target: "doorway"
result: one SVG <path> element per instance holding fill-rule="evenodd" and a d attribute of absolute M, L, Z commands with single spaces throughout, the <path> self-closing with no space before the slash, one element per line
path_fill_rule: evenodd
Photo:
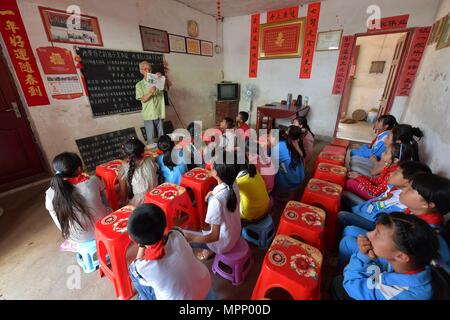
<path fill-rule="evenodd" d="M 411 28 L 397 31 L 357 34 L 352 52 L 352 57 L 341 102 L 336 125 L 335 136 L 338 138 L 366 143 L 370 143 L 375 136 L 373 126 L 378 116 L 389 113 L 394 99 L 398 81 L 409 43 Z"/>
<path fill-rule="evenodd" d="M 41 152 L 35 140 L 26 114 L 20 99 L 12 76 L 9 69 L 1 47 L 0 48 L 0 88 L 0 190 L 2 192 L 41 179 L 47 175 Z"/>

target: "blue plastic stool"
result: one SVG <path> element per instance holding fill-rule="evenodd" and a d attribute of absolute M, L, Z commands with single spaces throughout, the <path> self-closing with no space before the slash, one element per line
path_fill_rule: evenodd
<path fill-rule="evenodd" d="M 266 249 L 271 243 L 275 235 L 275 231 L 273 219 L 269 213 L 266 217 L 256 223 L 250 224 L 242 228 L 242 237 L 249 242 L 261 248 Z"/>
<path fill-rule="evenodd" d="M 84 242 L 78 244 L 78 251 L 76 255 L 76 259 L 78 263 L 85 273 L 90 273 L 96 271 L 99 265 L 99 263 L 96 251 L 96 240 Z"/>

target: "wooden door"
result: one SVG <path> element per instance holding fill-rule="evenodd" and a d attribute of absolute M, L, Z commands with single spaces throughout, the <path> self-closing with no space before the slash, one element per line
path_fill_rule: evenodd
<path fill-rule="evenodd" d="M 394 98 L 392 96 L 394 92 L 394 86 L 396 82 L 396 78 L 398 75 L 401 62 L 406 47 L 407 33 L 400 37 L 396 45 L 393 57 L 383 94 L 380 100 L 380 105 L 378 113 L 378 117 L 385 114 L 390 112 L 388 111 L 389 101 Z"/>
<path fill-rule="evenodd" d="M 3 55 L 0 48 L 0 151 L 0 190 L 4 190 L 6 184 L 10 184 L 18 180 L 31 177 L 39 174 L 45 171 L 40 151 L 33 137 L 27 118 L 20 101 L 14 82 Z"/>

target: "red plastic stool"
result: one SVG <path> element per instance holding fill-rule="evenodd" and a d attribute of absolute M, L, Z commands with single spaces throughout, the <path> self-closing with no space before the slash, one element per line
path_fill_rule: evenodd
<path fill-rule="evenodd" d="M 282 214 L 277 232 L 277 234 L 281 234 L 293 237 L 295 236 L 300 237 L 300 240 L 318 249 L 323 253 L 323 246 L 324 228 L 326 215 L 323 210 L 297 201 L 289 201 L 286 206 Z"/>
<path fill-rule="evenodd" d="M 201 227 L 205 224 L 204 220 L 205 220 L 207 210 L 207 206 L 205 200 L 206 194 L 210 191 L 212 191 L 217 184 L 217 182 L 208 172 L 208 171 L 202 168 L 194 168 L 187 172 L 182 176 L 180 184 L 182 187 L 189 188 L 193 191 L 195 197 L 196 203 L 196 207 L 198 211 L 201 216 Z"/>
<path fill-rule="evenodd" d="M 96 175 L 104 182 L 106 189 L 106 196 L 110 206 L 112 210 L 118 210 L 118 198 L 117 194 L 115 190 L 115 186 L 117 181 L 119 167 L 122 165 L 122 160 L 115 160 L 96 166 Z"/>
<path fill-rule="evenodd" d="M 343 166 L 339 166 L 327 163 L 319 163 L 316 169 L 313 177 L 322 180 L 338 184 L 342 187 L 344 187 L 347 179 L 347 168 Z"/>
<path fill-rule="evenodd" d="M 200 213 L 193 206 L 189 195 L 184 187 L 171 183 L 164 183 L 147 192 L 144 203 L 153 203 L 162 209 L 165 213 L 167 220 L 167 225 L 165 231 L 166 232 L 175 225 L 188 229 L 195 230 L 199 230 L 202 222 Z M 174 219 L 180 219 L 183 213 L 188 215 L 186 221 L 174 222 Z"/>
<path fill-rule="evenodd" d="M 333 139 L 330 144 L 333 145 L 343 147 L 347 149 L 348 149 L 349 145 L 350 145 L 350 141 L 337 138 L 333 138 Z"/>
<path fill-rule="evenodd" d="M 134 295 L 132 286 L 128 271 L 126 256 L 127 250 L 131 242 L 127 230 L 128 219 L 134 209 L 134 206 L 126 206 L 96 222 L 95 231 L 96 245 L 99 263 L 99 271 L 100 277 L 106 276 L 112 283 L 115 289 L 117 297 L 122 300 L 130 299 Z M 111 267 L 109 268 L 106 256 L 108 253 Z"/>
<path fill-rule="evenodd" d="M 347 152 L 345 148 L 338 146 L 330 145 L 326 145 L 322 150 L 322 152 L 334 153 L 336 154 L 343 155 L 345 158 L 346 152 Z"/>
<path fill-rule="evenodd" d="M 324 209 L 327 215 L 325 226 L 325 248 L 332 251 L 337 245 L 337 215 L 340 210 L 341 194 L 343 189 L 340 185 L 317 179 L 314 178 L 309 181 L 307 186 L 300 201 L 303 203 Z"/>
<path fill-rule="evenodd" d="M 251 298 L 252 300 L 256 300 L 266 298 L 270 298 L 270 291 L 281 288 L 286 291 L 296 300 L 320 300 L 320 281 L 321 275 L 322 255 L 319 250 L 304 243 L 285 235 L 277 235 L 265 256 L 262 267 Z"/>
<path fill-rule="evenodd" d="M 318 154 L 315 164 L 314 169 L 315 172 L 319 163 L 328 163 L 340 166 L 345 166 L 345 155 L 339 155 L 334 153 L 326 152 L 323 151 Z"/>

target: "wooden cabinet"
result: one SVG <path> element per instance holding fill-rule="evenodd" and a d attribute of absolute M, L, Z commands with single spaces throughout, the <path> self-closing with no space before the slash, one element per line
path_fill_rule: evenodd
<path fill-rule="evenodd" d="M 232 101 L 216 101 L 216 125 L 218 126 L 221 121 L 226 117 L 232 118 L 234 122 L 239 111 L 239 100 L 234 100 Z"/>

